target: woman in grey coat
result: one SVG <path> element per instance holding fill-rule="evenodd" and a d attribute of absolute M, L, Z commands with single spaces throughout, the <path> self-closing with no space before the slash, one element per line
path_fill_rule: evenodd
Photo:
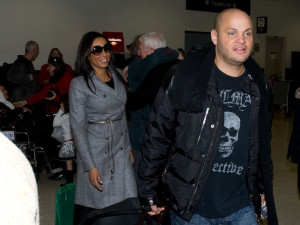
<path fill-rule="evenodd" d="M 88 32 L 83 36 L 79 45 L 75 65 L 76 73 L 76 77 L 72 80 L 69 93 L 70 99 L 70 120 L 75 142 L 77 149 L 77 174 L 75 203 L 74 224 L 78 224 L 83 219 L 94 209 L 101 209 L 120 202 L 128 198 L 137 197 L 136 184 L 132 166 L 131 147 L 128 135 L 125 107 L 127 97 L 125 87 L 122 78 L 113 65 L 111 61 L 111 46 L 106 36 L 96 32 Z"/>

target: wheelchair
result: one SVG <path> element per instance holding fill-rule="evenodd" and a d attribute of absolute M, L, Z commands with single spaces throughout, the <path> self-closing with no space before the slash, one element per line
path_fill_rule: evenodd
<path fill-rule="evenodd" d="M 14 127 L 12 126 L 8 129 L 3 129 L 3 127 L 0 131 L 19 148 L 24 154 L 28 160 L 32 167 L 37 181 L 39 180 L 39 173 L 46 169 L 46 171 L 50 174 L 54 175 L 55 174 L 60 173 L 64 170 L 61 166 L 57 166 L 52 163 L 50 158 L 49 157 L 45 152 L 43 147 L 35 145 L 37 144 L 31 140 L 30 139 L 29 134 L 26 132 L 15 131 Z"/>

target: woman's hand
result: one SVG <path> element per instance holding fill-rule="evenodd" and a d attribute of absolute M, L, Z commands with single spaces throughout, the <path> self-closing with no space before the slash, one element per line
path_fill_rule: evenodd
<path fill-rule="evenodd" d="M 134 157 L 132 151 L 129 152 L 129 153 L 132 165 L 133 163 L 134 165 Z"/>
<path fill-rule="evenodd" d="M 57 95 L 54 91 L 51 90 L 52 95 L 53 93 L 52 97 L 46 97 L 45 99 L 50 101 L 55 99 Z"/>
<path fill-rule="evenodd" d="M 11 103 L 17 108 L 20 108 L 28 104 L 26 100 L 24 100 L 22 101 L 15 102 Z"/>
<path fill-rule="evenodd" d="M 89 170 L 89 179 L 92 185 L 100 191 L 103 191 L 102 187 L 99 185 L 103 185 L 103 183 L 101 179 L 100 174 L 97 168 L 93 168 Z"/>

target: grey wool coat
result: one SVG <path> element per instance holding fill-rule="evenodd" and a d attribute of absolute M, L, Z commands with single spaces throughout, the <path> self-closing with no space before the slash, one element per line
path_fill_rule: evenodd
<path fill-rule="evenodd" d="M 131 145 L 129 139 L 125 110 L 125 105 L 127 97 L 125 87 L 113 73 L 114 89 L 103 82 L 92 73 L 92 79 L 95 85 L 95 89 L 96 93 L 91 92 L 82 76 L 77 77 L 72 80 L 69 93 L 70 105 L 70 121 L 75 142 L 77 149 L 77 174 L 75 203 L 84 206 L 99 209 L 109 206 L 131 197 L 137 197 L 137 189 L 133 169 L 130 158 Z M 100 191 L 93 187 L 89 180 L 89 170 L 95 167 L 98 168 L 103 184 L 103 191 Z"/>

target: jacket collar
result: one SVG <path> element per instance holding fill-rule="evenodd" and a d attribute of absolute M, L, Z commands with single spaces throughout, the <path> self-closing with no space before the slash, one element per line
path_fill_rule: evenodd
<path fill-rule="evenodd" d="M 174 109 L 182 111 L 194 112 L 198 113 L 202 111 L 203 107 L 203 102 L 205 101 L 209 88 L 216 85 L 211 82 L 215 82 L 212 76 L 212 70 L 214 62 L 215 56 L 215 50 L 214 46 L 209 48 L 203 48 L 187 56 L 178 66 L 175 72 L 170 86 L 168 92 Z M 247 81 L 258 81 L 261 85 L 264 76 L 261 69 L 253 59 L 250 57 L 245 63 L 245 67 L 251 76 L 248 76 L 249 80 Z M 260 85 L 259 89 L 263 88 Z"/>

